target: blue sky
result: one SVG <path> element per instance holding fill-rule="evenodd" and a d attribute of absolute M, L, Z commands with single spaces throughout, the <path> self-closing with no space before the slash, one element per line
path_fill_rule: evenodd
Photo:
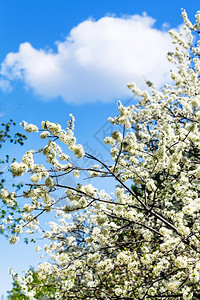
<path fill-rule="evenodd" d="M 24 120 L 39 125 L 42 120 L 49 120 L 60 123 L 65 127 L 69 113 L 73 113 L 76 119 L 76 134 L 80 143 L 87 143 L 91 150 L 106 157 L 106 150 L 100 142 L 110 130 L 106 118 L 117 114 L 116 102 L 120 99 L 125 103 L 131 103 L 135 101 L 126 86 L 127 82 L 136 81 L 140 87 L 144 88 L 144 78 L 152 80 L 160 88 L 164 82 L 169 80 L 168 71 L 170 67 L 165 58 L 166 53 L 172 48 L 167 31 L 171 28 L 179 28 L 182 22 L 181 15 L 181 8 L 185 8 L 192 21 L 196 12 L 199 8 L 197 0 L 189 1 L 169 1 L 100 0 L 76 0 L 72 1 L 64 0 L 17 0 L 0 0 L 0 7 L 0 96 L 1 109 L 3 116 L 2 121 L 12 118 L 18 123 Z M 11 266 L 18 272 L 26 269 L 30 265 L 36 265 L 39 260 L 32 247 L 20 243 L 11 247 L 5 239 L 1 237 L 0 258 L 0 295 L 5 293 L 12 285 L 8 275 L 8 270 Z M 34 135 L 32 138 L 26 142 L 24 148 L 7 146 L 6 152 L 20 159 L 24 151 L 30 148 L 38 147 L 38 141 Z"/>

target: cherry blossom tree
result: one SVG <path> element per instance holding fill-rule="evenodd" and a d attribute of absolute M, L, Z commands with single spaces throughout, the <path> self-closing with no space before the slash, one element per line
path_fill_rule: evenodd
<path fill-rule="evenodd" d="M 109 165 L 84 150 L 83 146 L 77 143 L 74 134 L 74 118 L 71 114 L 66 131 L 60 125 L 48 121 L 42 122 L 41 129 L 34 125 L 23 122 L 22 125 L 27 132 L 40 132 L 40 137 L 47 140 L 46 145 L 36 151 L 31 150 L 24 155 L 20 163 L 14 162 L 11 166 L 13 176 L 31 175 L 22 195 L 14 195 L 5 190 L 1 192 L 2 199 L 10 205 L 22 198 L 26 200 L 23 211 L 23 222 L 15 228 L 16 234 L 10 238 L 10 243 L 16 242 L 25 227 L 31 235 L 36 230 L 48 241 L 43 250 L 48 257 L 47 261 L 39 265 L 37 274 L 39 283 L 35 285 L 31 269 L 24 277 L 15 277 L 20 282 L 23 293 L 31 299 L 38 299 L 37 295 L 43 288 L 50 287 L 45 296 L 49 299 L 200 299 L 200 108 L 200 11 L 196 15 L 196 24 L 191 24 L 184 9 L 182 13 L 184 24 L 180 32 L 169 31 L 176 49 L 167 56 L 174 66 L 171 72 L 172 82 L 165 84 L 160 91 L 151 82 L 147 81 L 147 90 L 142 91 L 133 82 L 127 85 L 139 100 L 137 105 L 125 106 L 118 102 L 118 115 L 108 119 L 117 129 L 103 141 L 111 147 L 110 153 L 113 162 Z M 91 184 L 82 184 L 81 173 L 87 171 L 90 178 L 98 178 L 102 180 L 115 180 L 116 188 L 111 195 Z M 49 224 L 49 230 L 43 232 L 39 223 L 41 215 L 47 213 L 57 216 Z M 80 183 L 75 187 L 64 184 L 62 178 L 71 173 L 76 179 L 80 174 Z M 86 170 L 78 164 L 83 158 L 91 161 L 92 165 Z M 38 156 L 46 157 L 43 165 L 37 163 Z M 72 162 L 73 154 L 77 159 L 77 163 Z M 61 196 L 55 199 L 54 195 L 59 192 Z M 68 151 L 62 151 L 67 145 Z"/>

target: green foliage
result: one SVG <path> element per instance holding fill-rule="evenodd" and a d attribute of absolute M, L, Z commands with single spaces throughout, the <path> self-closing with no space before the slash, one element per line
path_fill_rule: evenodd
<path fill-rule="evenodd" d="M 1 202 L 0 203 L 0 233 L 8 237 L 9 237 L 7 230 L 14 232 L 14 227 L 18 224 L 21 219 L 19 215 L 20 209 L 16 201 L 13 206 L 9 206 L 2 200 L 0 195 Z M 18 144 L 22 146 L 27 138 L 26 135 L 19 133 L 21 132 L 12 133 L 13 129 L 16 124 L 11 118 L 10 121 L 0 123 L 0 150 L 5 148 L 10 141 L 14 146 Z M 10 171 L 9 166 L 11 162 L 15 161 L 15 158 L 10 158 L 10 154 L 6 154 L 4 158 L 0 155 L 0 189 L 4 188 L 8 174 Z M 16 191 L 20 189 L 23 185 L 22 181 L 21 183 L 14 184 L 13 182 L 12 186 Z M 10 225 L 8 221 L 12 218 L 14 221 L 12 225 Z M 7 221 L 8 224 L 4 225 Z"/>
<path fill-rule="evenodd" d="M 0 126 L 0 148 L 3 148 L 9 140 L 10 143 L 23 145 L 25 140 L 27 139 L 26 135 L 22 134 L 18 132 L 13 134 L 12 136 L 11 131 L 11 127 L 15 126 L 17 124 L 11 119 L 6 123 L 1 123 Z M 5 180 L 4 175 L 3 177 L 4 171 L 6 168 L 7 170 L 6 163 L 7 165 L 10 161 L 10 158 L 8 154 L 7 153 L 5 158 L 0 158 L 0 166 L 1 164 L 0 173 L 0 188 L 4 188 L 3 187 Z M 11 160 L 14 161 L 14 158 Z"/>
<path fill-rule="evenodd" d="M 34 290 L 34 287 L 37 287 L 37 292 L 35 296 L 36 299 L 41 299 L 39 300 L 48 299 L 54 299 L 50 297 L 54 292 L 55 294 L 55 288 L 51 286 L 46 286 L 42 285 L 47 281 L 43 279 L 39 279 L 38 272 L 33 269 L 35 268 L 31 267 L 30 266 L 30 270 L 32 273 L 32 277 L 33 279 L 31 284 L 32 284 Z M 13 279 L 15 279 L 14 280 L 12 284 L 13 286 L 11 290 L 11 291 L 6 292 L 8 293 L 7 299 L 10 300 L 29 300 L 29 298 L 24 295 L 23 292 L 22 288 L 18 280 L 16 274 Z M 28 274 L 25 276 L 28 277 Z"/>
<path fill-rule="evenodd" d="M 22 289 L 18 281 L 16 280 L 14 280 L 13 285 L 12 283 L 13 287 L 12 290 L 6 293 L 8 293 L 7 299 L 12 300 L 28 300 L 28 297 L 24 296 L 23 291 L 22 293 Z"/>

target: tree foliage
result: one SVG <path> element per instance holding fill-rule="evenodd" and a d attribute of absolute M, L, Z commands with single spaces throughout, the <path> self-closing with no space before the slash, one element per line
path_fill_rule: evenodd
<path fill-rule="evenodd" d="M 38 279 L 38 272 L 35 271 L 33 267 L 31 267 L 29 271 L 30 273 L 31 271 L 32 284 L 36 286 L 40 286 L 40 288 L 36 293 L 35 297 L 40 300 L 51 299 L 53 299 L 48 296 L 55 292 L 55 288 L 53 287 L 45 286 L 43 281 L 42 283 L 42 281 Z M 23 290 L 18 280 L 17 281 L 17 276 L 14 276 L 13 287 L 11 291 L 7 292 L 8 294 L 7 300 L 29 300 L 29 297 L 25 296 L 23 292 Z M 26 275 L 27 279 L 29 275 L 29 273 L 28 272 Z"/>
<path fill-rule="evenodd" d="M 12 135 L 10 132 L 10 128 L 16 125 L 16 124 L 11 118 L 10 121 L 3 123 L 3 121 L 0 125 L 1 126 L 0 133 L 0 148 L 1 148 L 5 147 L 6 143 L 10 141 L 10 142 L 14 144 L 18 144 L 23 145 L 26 138 L 26 135 L 22 134 L 18 132 Z M 0 187 L 3 188 L 3 183 L 5 182 L 5 178 L 3 178 L 3 174 L 5 169 L 7 170 L 7 168 L 9 161 L 9 155 L 7 154 L 5 158 L 0 158 L 0 162 L 1 166 L 0 173 L 1 179 L 0 183 Z"/>
<path fill-rule="evenodd" d="M 66 130 L 62 129 L 60 125 L 47 121 L 41 124 L 42 130 L 40 137 L 47 140 L 47 144 L 36 151 L 31 150 L 24 155 L 20 163 L 14 162 L 11 166 L 13 176 L 20 176 L 26 173 L 30 174 L 30 180 L 22 196 L 28 201 L 24 207 L 22 226 L 16 228 L 16 234 L 9 241 L 15 243 L 24 226 L 32 233 L 37 229 L 48 242 L 44 250 L 50 259 L 39 265 L 37 274 L 40 284 L 35 284 L 31 270 L 23 277 L 18 277 L 23 293 L 31 299 L 39 299 L 37 293 L 45 287 L 51 288 L 49 299 L 191 299 L 200 299 L 200 119 L 200 38 L 200 12 L 196 16 L 196 22 L 193 26 L 184 10 L 182 16 L 185 24 L 180 32 L 170 31 L 175 47 L 174 53 L 168 53 L 168 58 L 175 66 L 175 71 L 171 71 L 172 84 L 165 84 L 160 91 L 151 83 L 147 81 L 148 91 L 141 91 L 134 83 L 127 85 L 139 99 L 138 105 L 125 107 L 119 102 L 117 116 L 109 118 L 110 122 L 116 126 L 116 130 L 103 141 L 110 146 L 113 163 L 109 165 L 91 154 L 84 151 L 84 146 L 77 144 L 73 133 L 74 119 L 72 115 Z M 89 177 L 104 180 L 115 179 L 116 189 L 112 195 L 90 184 L 85 185 L 81 182 L 75 187 L 64 184 L 62 179 L 70 174 L 77 178 L 84 170 L 78 161 L 72 163 L 73 152 L 77 159 L 88 159 L 94 164 L 87 169 Z M 39 226 L 39 215 L 56 211 L 57 221 L 49 222 L 50 230 L 43 232 Z M 38 131 L 37 126 L 23 122 L 23 126 L 27 132 Z M 37 156 L 44 156 L 46 160 L 43 165 L 36 163 Z M 0 194 L 4 201 L 9 203 L 10 195 L 7 191 L 6 195 Z M 61 196 L 55 200 L 54 195 L 59 191 Z M 64 148 L 68 147 L 69 151 L 63 152 L 60 144 Z"/>
<path fill-rule="evenodd" d="M 8 204 L 4 202 L 6 201 L 1 201 L 0 208 L 0 233 L 3 234 L 8 237 L 9 235 L 7 230 L 7 228 L 10 232 L 20 220 L 21 219 L 20 215 L 17 216 L 16 212 L 20 212 L 19 206 L 18 205 L 16 201 L 12 203 L 14 205 L 6 205 Z M 26 135 L 23 134 L 19 132 L 13 133 L 12 132 L 13 127 L 17 124 L 11 119 L 7 122 L 2 122 L 0 125 L 0 149 L 2 150 L 6 147 L 8 142 L 15 144 L 18 144 L 23 145 L 26 138 Z M 1 154 L 0 163 L 0 188 L 3 189 L 6 182 L 6 178 L 8 178 L 9 168 L 10 163 L 16 159 L 14 158 L 10 159 L 9 154 L 7 154 L 4 158 Z M 14 183 L 15 189 L 20 189 L 22 185 L 21 183 L 15 186 Z M 11 218 L 12 220 L 12 225 L 11 222 Z M 15 218 L 14 216 L 15 213 Z"/>

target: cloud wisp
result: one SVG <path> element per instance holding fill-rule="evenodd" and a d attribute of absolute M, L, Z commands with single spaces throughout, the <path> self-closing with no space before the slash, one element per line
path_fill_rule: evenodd
<path fill-rule="evenodd" d="M 129 96 L 130 92 L 126 86 L 128 82 L 136 82 L 140 88 L 145 88 L 144 78 L 149 79 L 159 87 L 165 82 L 169 80 L 169 69 L 171 67 L 166 58 L 166 53 L 172 49 L 171 39 L 167 31 L 154 28 L 155 20 L 144 13 L 142 16 L 136 15 L 123 17 L 119 18 L 115 17 L 104 17 L 96 21 L 92 20 L 87 20 L 74 27 L 64 41 L 60 42 L 56 42 L 57 50 L 36 49 L 28 42 L 20 44 L 18 53 L 8 53 L 1 65 L 1 73 L 0 88 L 5 90 L 11 87 L 13 81 L 20 80 L 26 88 L 30 88 L 44 99 L 53 99 L 61 96 L 66 102 L 77 104 L 99 101 L 108 102 L 114 99 Z"/>

